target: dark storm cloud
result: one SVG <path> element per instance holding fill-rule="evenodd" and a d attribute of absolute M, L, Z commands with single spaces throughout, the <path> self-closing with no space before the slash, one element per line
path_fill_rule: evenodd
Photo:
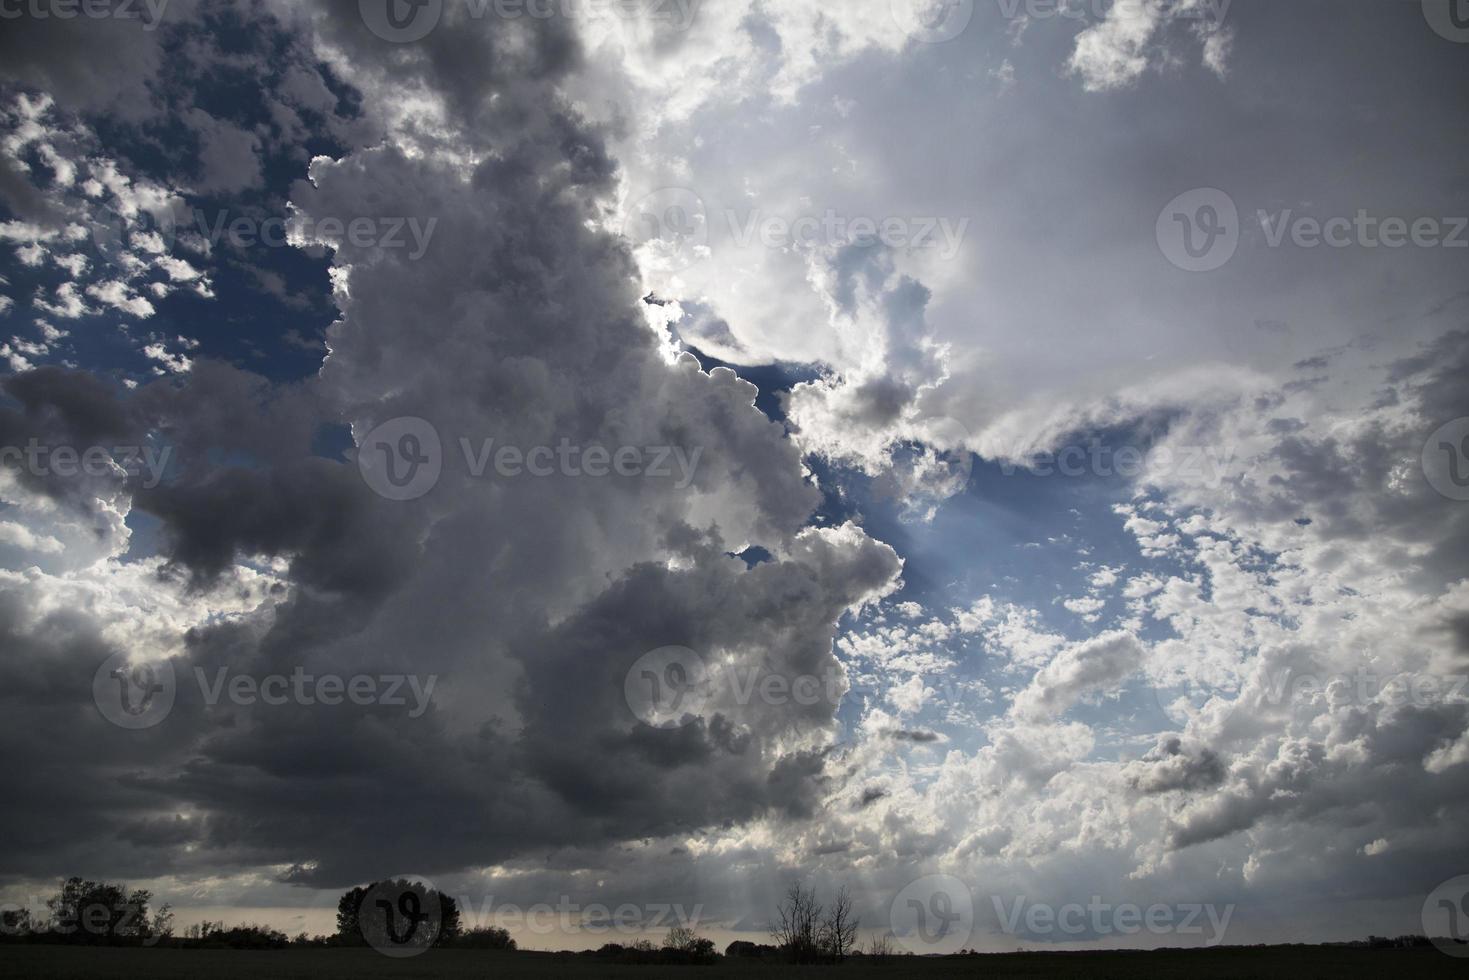
<path fill-rule="evenodd" d="M 80 16 L 75 6 L 70 17 L 56 16 L 51 4 L 42 0 L 9 16 L 0 35 L 0 76 L 46 91 L 75 110 L 103 110 L 133 119 L 148 114 L 155 102 L 151 88 L 166 58 L 162 41 L 166 28 L 193 21 L 200 13 L 195 4 L 163 1 L 161 17 L 154 19 L 150 12 L 161 7 L 156 0 L 149 6 L 132 0 L 113 0 L 85 5 L 87 10 L 108 14 Z M 142 16 L 122 17 L 114 15 L 120 11 Z M 32 9 L 42 11 L 46 16 L 30 16 Z"/>
<path fill-rule="evenodd" d="M 99 445 L 105 442 L 136 437 L 139 433 L 139 419 L 114 385 L 89 373 L 54 367 L 44 367 L 5 379 L 4 392 L 17 403 L 17 408 L 0 417 L 5 428 L 0 437 L 12 443 L 32 435 L 65 439 L 76 445 Z"/>
<path fill-rule="evenodd" d="M 3 465 L 21 485 L 44 494 L 95 523 L 99 536 L 107 533 L 102 509 L 122 494 L 129 481 L 146 479 L 143 451 L 148 445 L 143 419 L 113 383 L 86 373 L 51 366 L 7 378 L 2 387 L 10 405 L 0 402 L 0 447 L 4 447 Z M 59 451 L 72 454 L 70 459 L 56 456 Z M 93 461 L 83 464 L 89 452 L 93 452 Z"/>
<path fill-rule="evenodd" d="M 601 846 L 767 816 L 810 816 L 818 807 L 836 704 L 747 704 L 731 694 L 688 727 L 655 731 L 632 715 L 622 680 L 641 653 L 674 643 L 786 676 L 841 674 L 831 641 L 844 610 L 890 590 L 901 566 L 894 552 L 851 527 L 802 531 L 819 499 L 782 429 L 754 408 L 755 388 L 724 368 L 706 375 L 690 357 L 666 362 L 644 318 L 626 245 L 596 227 L 617 172 L 599 137 L 553 90 L 578 59 L 569 26 L 560 20 L 507 23 L 488 18 L 443 25 L 420 45 L 390 49 L 364 29 L 352 3 L 306 11 L 380 110 L 423 94 L 445 111 L 446 129 L 408 124 L 403 138 L 457 151 L 492 144 L 472 169 L 386 144 L 315 162 L 291 198 L 304 215 L 350 215 L 363 207 L 437 221 L 425 262 L 348 241 L 334 243 L 341 318 L 327 331 L 331 353 L 318 378 L 285 386 L 200 358 L 186 379 L 157 381 L 125 397 L 81 378 L 17 380 L 27 410 L 100 432 L 120 419 L 174 448 L 169 479 L 132 492 L 133 508 L 156 519 L 166 588 L 207 605 L 241 589 L 241 562 L 282 576 L 259 609 L 191 629 L 171 663 L 179 680 L 177 705 L 155 730 L 107 733 L 89 706 L 91 674 L 114 645 L 91 639 L 63 658 L 45 690 L 89 718 L 84 737 L 54 743 L 55 768 L 24 786 L 32 822 L 83 783 L 94 796 L 69 829 L 94 843 L 59 852 L 51 836 L 14 835 L 7 868 L 53 874 L 68 862 L 106 875 L 284 864 L 289 880 L 335 886 L 406 868 L 438 874 L 556 847 Z M 534 447 L 567 438 L 581 444 L 674 446 L 700 460 L 686 489 L 655 480 L 485 480 L 452 461 L 461 437 Z M 421 500 L 397 503 L 375 495 L 351 460 L 317 458 L 310 447 L 322 424 L 350 425 L 358 439 L 389 417 L 425 417 L 439 429 L 448 456 L 439 485 Z M 294 672 L 402 673 L 439 683 L 420 716 L 378 705 L 206 703 L 198 677 L 287 675 Z M 725 554 L 758 542 L 776 557 L 753 568 Z M 104 759 L 88 752 L 101 734 L 111 739 Z M 58 718 L 25 716 L 38 735 Z"/>

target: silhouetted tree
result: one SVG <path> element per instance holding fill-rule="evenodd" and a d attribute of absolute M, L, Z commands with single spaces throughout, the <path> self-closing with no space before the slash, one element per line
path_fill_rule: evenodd
<path fill-rule="evenodd" d="M 855 949 L 859 920 L 853 916 L 853 902 L 848 889 L 843 885 L 837 892 L 834 902 L 827 911 L 819 927 L 818 941 L 821 949 L 838 962 Z"/>
<path fill-rule="evenodd" d="M 771 931 L 771 935 L 794 963 L 809 963 L 818 961 L 821 955 L 819 928 L 823 909 L 817 901 L 814 889 L 807 890 L 798 882 L 794 882 L 788 891 L 784 899 L 777 908 L 777 920 Z"/>
<path fill-rule="evenodd" d="M 713 962 L 716 955 L 713 941 L 699 936 L 692 928 L 676 926 L 670 929 L 663 942 L 663 950 L 674 954 L 678 960 L 695 963 Z"/>
<path fill-rule="evenodd" d="M 363 930 L 363 913 L 397 917 L 401 912 L 405 917 L 420 916 L 431 919 L 437 911 L 438 928 L 431 933 L 416 933 L 410 941 L 415 945 L 444 945 L 455 941 L 461 933 L 460 912 L 456 901 L 450 895 L 444 895 L 417 882 L 401 879 L 393 881 L 376 882 L 367 886 L 350 889 L 339 898 L 337 918 L 337 937 L 342 944 L 359 945 L 367 940 Z M 363 906 L 369 895 L 374 893 L 379 896 L 391 895 L 390 907 L 383 909 L 371 908 L 364 910 Z M 373 901 L 388 901 L 380 897 Z"/>
<path fill-rule="evenodd" d="M 368 889 L 361 887 L 354 887 L 342 895 L 339 900 L 337 914 L 337 937 L 345 943 L 355 945 L 365 942 L 360 929 L 359 914 L 362 902 Z"/>
<path fill-rule="evenodd" d="M 127 892 L 126 886 L 93 881 L 73 876 L 63 882 L 58 893 L 46 902 L 51 917 L 46 929 L 64 942 L 87 943 L 112 943 L 124 940 L 143 940 L 155 935 L 148 907 L 152 894 L 143 888 Z M 171 914 L 166 906 L 160 913 L 166 918 L 162 924 L 171 929 Z"/>

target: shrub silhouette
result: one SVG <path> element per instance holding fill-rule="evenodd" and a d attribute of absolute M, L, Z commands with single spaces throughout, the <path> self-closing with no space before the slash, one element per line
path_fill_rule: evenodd
<path fill-rule="evenodd" d="M 512 950 L 517 949 L 517 944 L 506 929 L 492 926 L 466 930 L 453 942 L 454 946 L 462 948 Z"/>

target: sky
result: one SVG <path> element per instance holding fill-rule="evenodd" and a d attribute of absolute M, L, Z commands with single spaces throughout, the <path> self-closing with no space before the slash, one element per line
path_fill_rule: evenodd
<path fill-rule="evenodd" d="M 586 948 L 688 922 L 719 941 L 761 940 L 789 883 L 852 891 L 863 928 L 919 952 L 1318 941 L 1451 930 L 1437 898 L 1469 896 L 1469 584 L 1469 217 L 1464 85 L 1469 25 L 1450 0 L 850 0 L 836 5 L 764 0 L 115 0 L 0 3 L 0 729 L 12 759 L 0 825 L 0 903 L 37 907 L 68 874 L 146 886 L 186 924 L 208 917 L 329 933 L 341 891 L 390 876 L 417 876 L 458 897 L 470 924 L 506 924 L 525 948 Z"/>

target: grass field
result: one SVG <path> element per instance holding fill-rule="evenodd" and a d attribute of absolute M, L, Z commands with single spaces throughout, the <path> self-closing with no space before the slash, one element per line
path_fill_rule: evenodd
<path fill-rule="evenodd" d="M 1286 977 L 1295 980 L 1310 978 L 1465 977 L 1469 963 L 1432 949 L 1378 950 L 1311 947 L 1188 951 L 997 954 L 988 956 L 944 959 L 903 957 L 882 965 L 853 962 L 837 967 L 799 967 L 729 960 L 707 967 L 645 967 L 617 965 L 568 954 L 510 953 L 463 950 L 435 950 L 413 959 L 395 960 L 365 949 L 328 950 L 244 951 L 62 947 L 58 946 L 0 946 L 0 977 L 53 978 L 106 977 L 131 978 L 208 978 L 212 980 L 252 977 L 310 980 L 345 978 L 517 978 L 658 976 L 703 978 L 796 976 L 827 977 L 1035 978 L 1186 978 L 1192 980 Z"/>

